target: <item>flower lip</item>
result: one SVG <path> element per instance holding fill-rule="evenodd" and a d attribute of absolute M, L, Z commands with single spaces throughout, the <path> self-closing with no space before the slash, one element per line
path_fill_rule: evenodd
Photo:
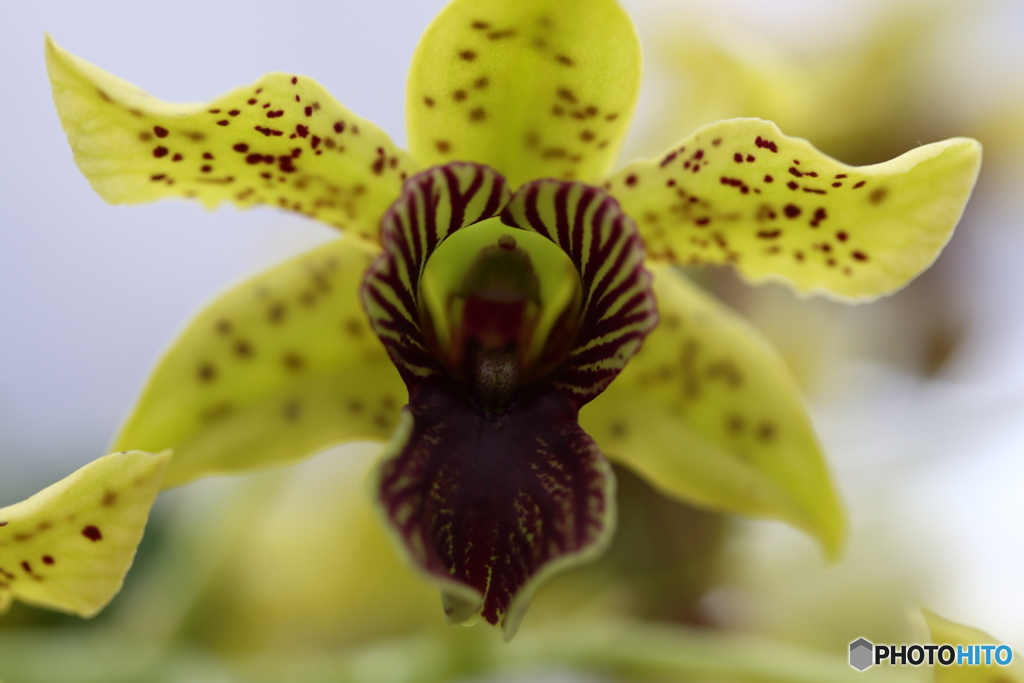
<path fill-rule="evenodd" d="M 607 460 L 577 422 L 579 408 L 602 392 L 637 350 L 658 319 L 649 274 L 643 266 L 643 246 L 632 222 L 603 190 L 579 183 L 545 180 L 525 184 L 513 196 L 501 175 L 481 164 L 457 163 L 436 167 L 410 178 L 382 222 L 383 253 L 365 275 L 361 295 L 372 324 L 409 389 L 409 404 L 375 474 L 380 511 L 410 562 L 448 594 L 449 620 L 464 621 L 479 613 L 491 624 L 501 623 L 510 638 L 534 590 L 553 573 L 591 559 L 606 546 L 614 525 L 614 478 Z M 464 228 L 498 215 L 516 241 L 539 237 L 555 245 L 572 264 L 579 287 L 579 306 L 558 310 L 534 372 L 551 369 L 533 381 L 520 375 L 519 352 L 529 306 L 536 305 L 531 274 L 539 276 L 542 304 L 545 269 L 531 251 L 528 259 L 499 238 L 470 253 L 482 272 L 456 278 L 467 309 L 477 304 L 484 313 L 460 328 L 466 350 L 461 368 L 473 381 L 456 378 L 428 338 L 442 336 L 442 324 L 431 331 L 421 321 L 438 321 L 421 313 L 428 303 L 420 285 L 426 264 L 446 240 Z"/>

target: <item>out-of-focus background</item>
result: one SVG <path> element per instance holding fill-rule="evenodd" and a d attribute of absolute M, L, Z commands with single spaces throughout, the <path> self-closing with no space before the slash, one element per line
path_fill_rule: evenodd
<path fill-rule="evenodd" d="M 653 155 L 704 122 L 740 115 L 763 116 L 847 163 L 881 162 L 920 144 L 962 134 L 980 139 L 986 150 L 981 179 L 957 233 L 933 269 L 891 298 L 860 307 L 797 298 L 780 286 L 748 287 L 728 271 L 695 271 L 693 276 L 748 317 L 777 344 L 798 377 L 848 507 L 852 533 L 844 561 L 828 567 L 810 540 L 781 525 L 721 519 L 667 504 L 637 481 L 623 487 L 643 501 L 631 523 L 650 536 L 647 574 L 614 565 L 633 585 L 587 604 L 587 576 L 551 586 L 537 602 L 557 592 L 582 611 L 616 609 L 776 638 L 835 654 L 858 635 L 884 642 L 915 642 L 908 609 L 922 606 L 986 630 L 1024 651 L 1024 292 L 1024 1 L 721 0 L 699 3 L 665 0 L 621 0 L 637 21 L 645 52 L 645 81 L 636 120 L 622 160 Z M 121 208 L 104 205 L 77 171 L 53 108 L 43 62 L 42 35 L 47 30 L 66 48 L 168 101 L 203 101 L 272 69 L 308 74 L 403 145 L 404 74 L 421 31 L 444 3 L 440 0 L 308 3 L 92 0 L 43 0 L 6 6 L 0 30 L 0 76 L 6 90 L 0 118 L 0 507 L 20 500 L 102 454 L 153 361 L 193 311 L 235 280 L 332 237 L 330 228 L 272 209 L 208 211 L 183 201 Z M 373 448 L 358 446 L 325 453 L 291 472 L 203 483 L 163 496 L 127 589 L 96 626 L 154 615 L 150 629 L 186 632 L 216 652 L 295 639 L 306 647 L 434 626 L 442 619 L 433 594 L 402 573 L 387 547 L 350 537 L 374 522 L 356 502 Z M 296 550 L 325 554 L 320 569 L 282 562 L 280 539 L 292 533 L 284 521 L 278 535 L 256 530 L 258 519 L 312 521 L 319 530 L 290 540 Z M 0 642 L 19 628 L 67 629 L 70 623 L 20 606 L 0 622 Z M 366 564 L 345 551 L 370 545 L 386 569 L 371 582 Z M 681 601 L 676 613 L 661 600 L 667 594 Z M 651 519 L 671 520 L 653 532 Z"/>

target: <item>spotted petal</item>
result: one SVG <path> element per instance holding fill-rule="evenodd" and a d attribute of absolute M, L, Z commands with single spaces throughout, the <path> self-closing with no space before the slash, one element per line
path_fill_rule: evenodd
<path fill-rule="evenodd" d="M 242 207 L 266 204 L 293 210 L 375 240 L 379 218 L 398 194 L 405 177 L 419 169 L 416 161 L 394 146 L 384 132 L 339 104 L 323 87 L 308 77 L 279 73 L 268 74 L 254 84 L 237 89 L 206 104 L 173 104 L 162 101 L 62 49 L 47 37 L 46 56 L 56 107 L 80 169 L 100 196 L 110 203 L 142 203 L 166 197 L 196 198 L 209 208 L 228 201 Z"/>
<path fill-rule="evenodd" d="M 168 488 L 211 474 L 228 473 L 288 463 L 313 454 L 333 444 L 360 439 L 385 440 L 397 423 L 398 411 L 406 392 L 378 339 L 367 328 L 357 295 L 361 276 L 376 253 L 357 238 L 346 236 L 310 251 L 241 284 L 217 299 L 194 319 L 157 365 L 136 407 L 116 439 L 116 448 L 175 449 L 164 483 Z"/>
<path fill-rule="evenodd" d="M 802 293 L 821 293 L 848 300 L 869 299 L 898 290 L 935 260 L 959 220 L 976 179 L 980 163 L 980 147 L 975 140 L 958 138 L 919 147 L 889 162 L 853 168 L 823 155 L 803 139 L 785 137 L 773 123 L 756 119 L 736 119 L 709 125 L 656 159 L 632 163 L 609 179 L 608 188 L 640 226 L 651 257 L 678 263 L 730 263 L 751 280 L 778 279 Z"/>
<path fill-rule="evenodd" d="M 171 453 L 151 454 L 134 451 L 111 454 L 96 460 L 26 500 L 0 509 L 0 612 L 5 611 L 13 598 L 31 604 L 90 617 L 100 611 L 120 589 L 123 578 L 131 565 Z"/>
<path fill-rule="evenodd" d="M 412 564 L 441 587 L 448 620 L 460 624 L 478 613 L 512 637 L 536 589 L 554 573 L 593 557 L 606 547 L 614 522 L 613 475 L 605 458 L 577 423 L 578 407 L 600 393 L 637 349 L 657 318 L 636 227 L 602 191 L 577 183 L 539 181 L 525 185 L 500 215 L 508 226 L 539 234 L 559 246 L 576 268 L 583 291 L 581 317 L 568 358 L 549 376 L 518 386 L 506 405 L 482 407 L 468 383 L 454 379 L 432 355 L 419 325 L 421 306 L 417 284 L 427 258 L 448 235 L 498 212 L 509 200 L 502 178 L 490 169 L 469 164 L 451 164 L 414 177 L 383 222 L 384 253 L 368 273 L 362 293 L 373 324 L 400 369 L 410 391 L 410 404 L 380 463 L 375 482 L 383 515 Z"/>
<path fill-rule="evenodd" d="M 488 164 L 506 176 L 512 188 L 532 179 L 550 177 L 594 182 L 609 173 L 627 129 L 638 94 L 641 64 L 640 44 L 628 15 L 612 0 L 561 0 L 556 6 L 543 0 L 496 0 L 485 4 L 471 0 L 455 0 L 439 14 L 423 36 L 415 54 L 408 78 L 406 109 L 410 151 L 420 160 L 434 165 L 460 159 Z"/>
<path fill-rule="evenodd" d="M 754 329 L 667 266 L 656 267 L 654 283 L 662 322 L 646 340 L 643 350 L 604 393 L 581 411 L 581 423 L 610 457 L 628 466 L 665 493 L 688 502 L 732 513 L 781 519 L 816 536 L 830 555 L 837 554 L 845 530 L 843 513 L 795 383 L 781 358 Z"/>

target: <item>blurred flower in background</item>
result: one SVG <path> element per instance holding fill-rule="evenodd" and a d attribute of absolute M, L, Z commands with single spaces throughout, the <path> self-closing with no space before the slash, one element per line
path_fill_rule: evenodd
<path fill-rule="evenodd" d="M 845 562 L 827 569 L 808 542 L 771 525 L 748 525 L 733 535 L 734 522 L 669 501 L 620 471 L 622 510 L 620 539 L 601 563 L 560 577 L 539 595 L 517 649 L 502 652 L 470 630 L 446 630 L 437 619 L 436 595 L 398 562 L 372 514 L 361 481 L 377 451 L 358 447 L 326 453 L 290 472 L 268 472 L 236 482 L 207 482 L 172 494 L 160 505 L 125 593 L 97 621 L 85 624 L 19 606 L 0 622 L 0 675 L 17 680 L 301 680 L 446 680 L 523 662 L 577 681 L 567 671 L 606 648 L 610 665 L 629 675 L 612 644 L 624 643 L 638 652 L 667 633 L 625 630 L 613 638 L 584 627 L 607 619 L 647 618 L 759 633 L 824 649 L 831 658 L 857 634 L 897 642 L 911 638 L 904 612 L 908 604 L 931 604 L 1021 645 L 1012 604 L 997 605 L 971 581 L 1006 587 L 1020 530 L 1021 511 L 1004 496 L 1021 482 L 1019 416 L 1024 368 L 1008 343 L 991 342 L 993 335 L 1013 338 L 1020 282 L 1011 257 L 1022 253 L 1020 208 L 1008 193 L 1020 175 L 1020 105 L 998 93 L 1022 91 L 1010 86 L 976 94 L 968 117 L 944 80 L 951 66 L 928 51 L 959 40 L 957 55 L 985 55 L 990 30 L 1023 19 L 1013 4 L 883 10 L 878 26 L 835 50 L 800 55 L 797 43 L 759 49 L 780 35 L 737 38 L 747 27 L 728 26 L 720 43 L 700 34 L 660 41 L 654 22 L 690 27 L 694 14 L 623 3 L 638 15 L 649 69 L 663 63 L 661 85 L 648 99 L 668 98 L 679 83 L 696 84 L 671 108 L 679 118 L 635 127 L 654 141 L 634 140 L 634 147 L 652 153 L 693 128 L 703 117 L 764 116 L 846 162 L 869 164 L 925 141 L 972 134 L 985 144 L 987 168 L 969 213 L 935 270 L 890 300 L 855 310 L 795 297 L 771 285 L 753 291 L 722 270 L 695 276 L 754 320 L 782 349 L 811 394 L 820 432 L 852 502 L 853 542 Z M 691 631 L 671 632 L 661 649 L 683 657 L 684 668 L 662 670 L 728 680 L 786 680 L 780 674 L 715 668 L 698 654 L 761 662 L 763 641 L 704 641 Z M 199 298 L 223 283 L 222 264 L 178 256 L 162 277 L 178 287 L 182 267 L 200 279 L 149 333 L 151 353 Z M 313 226 L 304 240 L 285 245 L 296 220 L 271 217 L 257 239 L 262 245 L 243 270 L 321 239 Z M 12 454 L 35 454 L 23 444 L 2 453 L 4 505 L 68 468 L 66 461 L 18 479 Z M 33 395 L 25 374 L 11 372 L 4 379 L 4 442 L 29 443 L 40 434 L 18 428 L 18 397 Z M 978 530 L 966 511 L 991 505 L 982 521 L 1004 525 L 975 563 L 951 561 L 957 541 Z M 177 208 L 168 221 L 168 243 L 200 244 L 177 233 L 188 222 L 222 232 L 230 211 L 211 217 Z M 830 680 L 832 670 L 812 650 L 788 649 L 794 680 Z M 63 437 L 84 460 L 98 452 L 109 425 Z M 269 68 L 293 67 L 268 58 L 267 67 L 244 64 L 230 76 L 210 77 L 209 93 Z M 41 11 L 21 61 L 38 63 L 40 30 L 61 30 Z M 419 19 L 395 45 L 408 50 L 436 7 L 417 9 Z M 397 132 L 401 125 L 348 97 L 352 107 Z M 33 137 L 62 140 L 51 114 Z M 142 370 L 119 383 L 122 411 Z M 238 245 L 252 244 L 251 227 L 228 228 Z M 48 180 L 32 200 L 39 204 L 57 181 Z M 98 245 L 104 231 L 74 224 L 74 232 L 91 231 Z M 126 247 L 122 256 L 113 262 L 142 260 Z M 77 391 L 86 397 L 102 385 L 94 381 Z M 259 28 L 263 45 L 276 33 Z M 96 221 L 113 220 L 100 205 Z M 61 670 L 56 653 L 75 666 Z M 32 221 L 33 206 L 15 220 Z M 208 241 L 199 251 L 225 249 Z M 124 326 L 107 323 L 108 337 Z M 97 344 L 97 364 L 108 363 Z M 977 458 L 967 471 L 964 456 Z"/>

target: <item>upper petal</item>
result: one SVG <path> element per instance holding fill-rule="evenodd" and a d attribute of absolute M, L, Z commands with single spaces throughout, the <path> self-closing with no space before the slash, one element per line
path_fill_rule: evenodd
<path fill-rule="evenodd" d="M 171 453 L 152 454 L 134 451 L 114 453 L 98 459 L 22 502 L 0 509 L 0 612 L 6 611 L 12 597 L 28 603 L 90 617 L 100 611 L 120 589 L 124 577 L 131 565 Z"/>
<path fill-rule="evenodd" d="M 386 439 L 393 429 L 407 393 L 378 339 L 367 327 L 357 296 L 361 275 L 376 253 L 356 237 L 345 236 L 301 255 L 239 285 L 219 297 L 192 321 L 155 367 L 136 406 L 115 441 L 115 448 L 175 449 L 164 483 L 168 488 L 205 476 L 283 464 L 308 456 L 334 444 L 357 439 Z"/>
<path fill-rule="evenodd" d="M 46 55 L 56 108 L 80 169 L 100 196 L 110 203 L 142 203 L 166 197 L 196 198 L 209 208 L 226 200 L 243 207 L 264 203 L 299 212 L 375 240 L 379 218 L 399 193 L 403 180 L 419 168 L 414 160 L 394 145 L 382 130 L 343 107 L 320 85 L 308 77 L 274 73 L 205 104 L 171 104 L 155 98 L 119 78 L 63 50 L 47 36 Z"/>
<path fill-rule="evenodd" d="M 632 468 L 660 490 L 682 500 L 721 511 L 783 520 L 814 535 L 830 555 L 838 553 L 845 531 L 844 515 L 798 390 L 783 361 L 762 336 L 741 319 L 665 265 L 656 268 L 654 282 L 662 323 L 647 339 L 643 349 L 608 389 L 581 412 L 581 423 L 608 456 Z"/>
<path fill-rule="evenodd" d="M 980 164 L 980 147 L 975 140 L 958 138 L 923 146 L 885 163 L 853 168 L 825 156 L 803 139 L 785 137 L 773 123 L 756 119 L 735 119 L 706 126 L 656 159 L 632 163 L 610 178 L 608 187 L 639 225 L 651 257 L 679 263 L 731 263 L 748 279 L 778 279 L 800 292 L 826 294 L 849 300 L 870 299 L 899 289 L 936 260 L 959 219 L 976 180 Z"/>
<path fill-rule="evenodd" d="M 454 0 L 435 18 L 418 45 L 409 73 L 406 108 L 410 152 L 428 165 L 463 159 L 488 164 L 504 174 L 513 188 L 528 180 L 549 177 L 593 182 L 608 174 L 626 132 L 638 94 L 641 70 L 640 44 L 630 18 L 613 0 L 562 0 L 556 5 L 544 0 L 497 0 L 483 4 L 474 0 Z"/>

